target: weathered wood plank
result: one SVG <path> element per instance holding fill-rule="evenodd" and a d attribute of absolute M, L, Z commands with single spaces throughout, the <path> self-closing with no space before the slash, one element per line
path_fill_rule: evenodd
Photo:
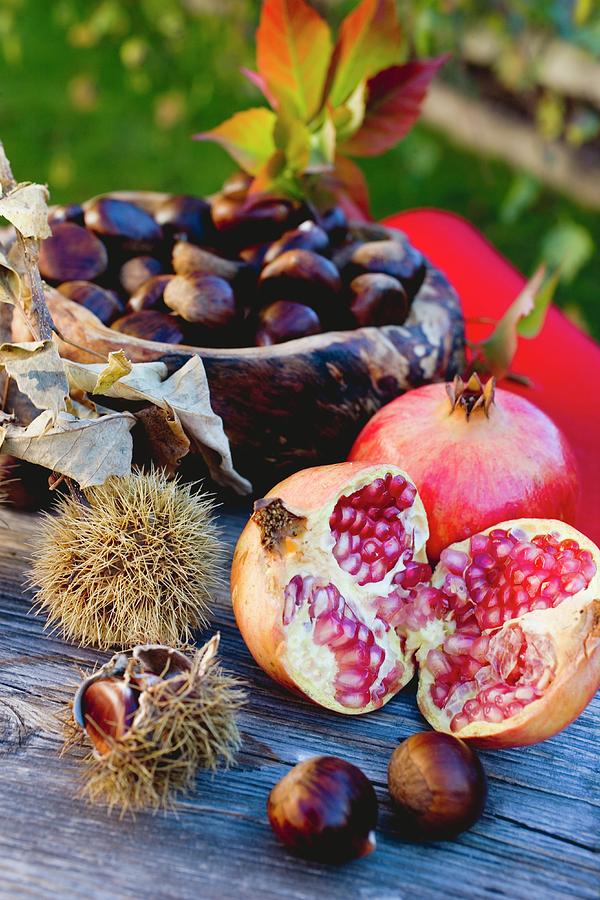
<path fill-rule="evenodd" d="M 31 595 L 21 593 L 26 555 L 37 530 L 36 518 L 2 512 L 6 528 L 0 535 L 0 890 L 0 896 L 115 898 L 290 898 L 302 900 L 315 897 L 376 899 L 426 897 L 577 897 L 597 900 L 600 877 L 600 768 L 597 751 L 600 704 L 597 698 L 574 725 L 552 740 L 527 749 L 482 754 L 490 780 L 490 799 L 484 816 L 471 831 L 454 842 L 413 846 L 400 840 L 385 786 L 386 761 L 397 742 L 424 725 L 410 688 L 379 711 L 366 717 L 343 717 L 312 707 L 275 686 L 253 663 L 235 627 L 226 591 L 219 597 L 215 626 L 221 630 L 223 662 L 249 683 L 249 705 L 240 719 L 245 742 L 237 768 L 213 776 L 201 774 L 194 794 L 179 804 L 176 814 L 121 820 L 74 798 L 80 771 L 75 757 L 59 758 L 60 737 L 47 728 L 78 666 L 88 667 L 109 655 L 71 646 L 43 632 L 43 621 L 30 615 Z M 371 857 L 339 869 L 297 861 L 278 845 L 266 822 L 265 805 L 269 789 L 298 759 L 318 753 L 335 753 L 359 765 L 374 782 L 381 807 L 378 849 Z M 229 546 L 233 545 L 247 514 L 242 510 L 221 515 Z"/>

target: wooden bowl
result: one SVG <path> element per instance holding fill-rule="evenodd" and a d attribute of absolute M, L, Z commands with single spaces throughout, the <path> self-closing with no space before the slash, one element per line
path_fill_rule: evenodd
<path fill-rule="evenodd" d="M 408 318 L 402 326 L 367 327 L 349 331 L 329 332 L 267 347 L 220 349 L 167 344 L 136 338 L 105 327 L 91 312 L 52 289 L 48 290 L 49 307 L 60 334 L 75 344 L 103 354 L 122 348 L 133 362 L 162 360 L 173 372 L 194 354 L 200 354 L 206 370 L 214 410 L 222 417 L 237 470 L 250 479 L 258 490 L 303 467 L 344 459 L 359 430 L 382 405 L 409 389 L 429 382 L 450 379 L 463 368 L 464 324 L 458 296 L 443 274 L 427 261 L 425 278 L 413 301 Z M 150 192 L 114 192 L 109 196 L 133 201 L 151 212 L 170 195 Z M 364 239 L 383 239 L 387 234 L 381 225 L 357 223 L 351 229 Z M 82 362 L 97 362 L 97 357 L 62 342 L 61 354 Z"/>

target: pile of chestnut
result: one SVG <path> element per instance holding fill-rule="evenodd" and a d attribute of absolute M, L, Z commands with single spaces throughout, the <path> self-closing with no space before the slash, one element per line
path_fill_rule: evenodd
<path fill-rule="evenodd" d="M 359 768 L 337 757 L 323 756 L 308 759 L 294 766 L 273 788 L 268 798 L 267 813 L 272 829 L 288 848 L 302 857 L 328 863 L 338 864 L 367 855 L 375 849 L 375 830 L 378 819 L 378 801 L 372 784 Z M 487 780 L 482 764 L 474 750 L 463 741 L 447 734 L 432 731 L 413 734 L 393 751 L 388 766 L 388 788 L 396 814 L 396 828 L 402 838 L 419 841 L 451 839 L 473 825 L 483 813 L 487 796 Z"/>
<path fill-rule="evenodd" d="M 249 193 L 250 179 L 242 173 L 232 176 L 211 201 L 188 195 L 174 195 L 148 209 L 127 200 L 107 195 L 80 205 L 54 207 L 49 218 L 52 234 L 41 246 L 39 265 L 42 277 L 66 296 L 91 310 L 105 325 L 134 336 L 168 343 L 215 347 L 265 346 L 331 330 L 404 323 L 425 274 L 425 261 L 401 232 L 384 228 L 360 241 L 339 206 L 321 214 L 303 202 Z"/>

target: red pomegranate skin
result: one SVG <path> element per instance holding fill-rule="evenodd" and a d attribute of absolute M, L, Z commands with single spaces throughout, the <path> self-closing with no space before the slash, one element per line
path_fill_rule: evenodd
<path fill-rule="evenodd" d="M 483 408 L 475 409 L 468 420 L 464 408 L 453 408 L 444 383 L 424 386 L 408 392 L 382 408 L 367 424 L 356 440 L 348 458 L 353 461 L 394 464 L 406 471 L 415 482 L 428 516 L 430 534 L 427 550 L 430 560 L 437 561 L 444 548 L 500 521 L 522 517 L 558 519 L 572 524 L 575 519 L 578 495 L 578 478 L 575 457 L 565 437 L 549 417 L 529 401 L 509 391 L 496 388 L 494 401 L 486 414 Z"/>

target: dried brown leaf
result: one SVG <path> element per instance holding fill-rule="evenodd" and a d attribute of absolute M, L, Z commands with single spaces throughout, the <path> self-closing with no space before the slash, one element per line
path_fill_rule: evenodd
<path fill-rule="evenodd" d="M 232 488 L 242 495 L 251 492 L 251 484 L 236 472 L 233 465 L 229 443 L 224 431 L 221 418 L 211 408 L 209 388 L 202 360 L 199 356 L 194 356 L 182 367 L 168 378 L 166 366 L 162 363 L 144 363 L 134 364 L 130 373 L 112 384 L 105 392 L 105 396 L 134 401 L 145 400 L 177 417 L 192 446 L 203 456 L 212 477 L 217 483 Z M 103 366 L 98 364 L 82 364 L 65 360 L 68 375 L 71 385 L 92 393 Z"/>
<path fill-rule="evenodd" d="M 66 409 L 66 398 L 69 392 L 69 386 L 63 363 L 59 355 L 55 344 L 51 341 L 40 341 L 20 343 L 5 343 L 0 346 L 0 365 L 15 380 L 20 391 L 26 395 L 39 410 L 49 409 L 56 415 Z"/>
<path fill-rule="evenodd" d="M 48 222 L 48 212 L 47 208 L 48 192 L 45 186 L 28 182 L 24 182 L 17 185 L 0 198 L 0 215 L 7 219 L 24 237 L 41 240 L 50 236 L 51 232 Z"/>
<path fill-rule="evenodd" d="M 3 452 L 42 466 L 71 478 L 78 482 L 82 488 L 102 484 L 111 475 L 122 476 L 130 473 L 133 447 L 130 431 L 136 421 L 130 413 L 114 413 L 95 419 L 79 419 L 65 412 L 60 412 L 56 418 L 51 410 L 45 410 L 25 428 L 17 425 L 8 425 L 4 439 Z"/>

